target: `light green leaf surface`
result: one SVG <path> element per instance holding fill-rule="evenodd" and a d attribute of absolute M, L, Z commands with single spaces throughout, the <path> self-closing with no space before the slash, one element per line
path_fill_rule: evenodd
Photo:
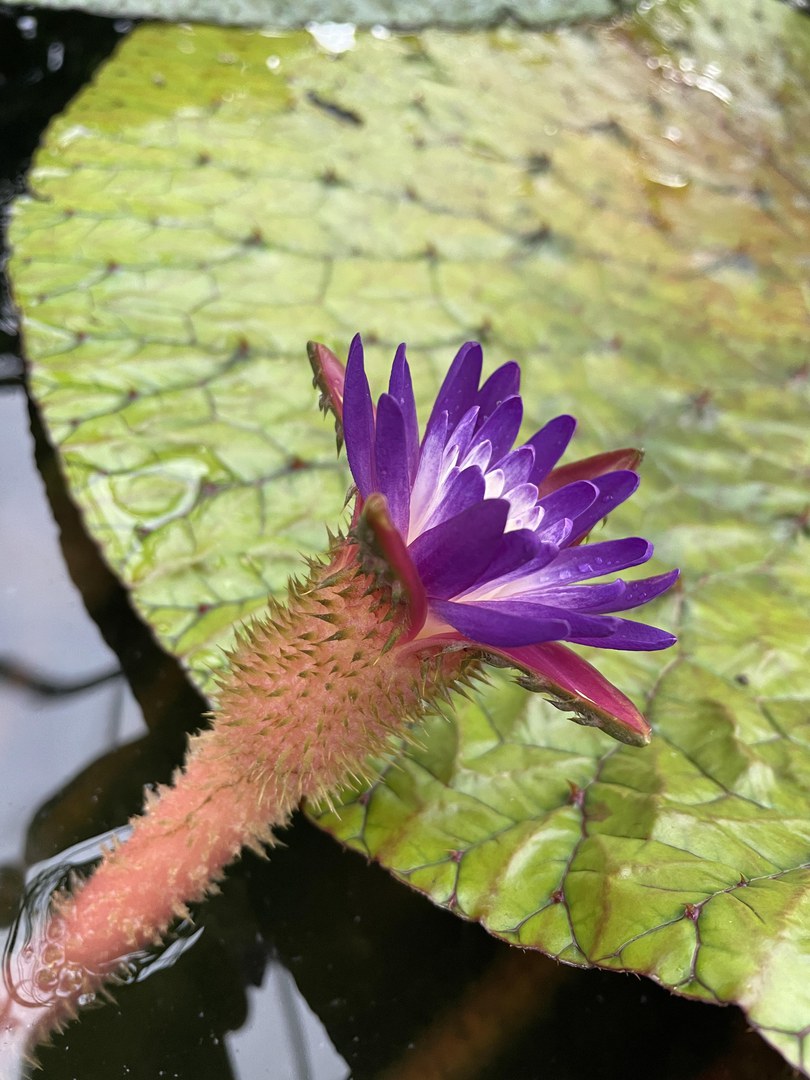
<path fill-rule="evenodd" d="M 301 28 L 312 22 L 323 26 L 326 39 L 339 43 L 342 35 L 330 37 L 328 25 L 336 22 L 364 27 L 413 28 L 440 25 L 447 27 L 479 27 L 517 19 L 524 25 L 541 27 L 560 22 L 609 17 L 632 5 L 632 0 L 50 0 L 45 6 L 53 9 L 79 10 L 106 16 L 258 27 L 272 26 L 278 29 Z M 25 5 L 26 0 L 7 0 L 11 4 Z"/>
<path fill-rule="evenodd" d="M 23 312 L 32 387 L 90 530 L 158 636 L 205 690 L 235 621 L 256 611 L 340 519 L 348 476 L 312 392 L 303 343 L 320 338 L 342 353 L 355 329 L 364 331 L 378 389 L 397 342 L 407 339 L 423 408 L 456 347 L 471 334 L 484 338 L 490 366 L 514 356 L 523 361 L 528 431 L 562 410 L 580 416 L 580 454 L 635 442 L 647 448 L 642 491 L 611 520 L 604 535 L 643 534 L 657 539 L 657 570 L 680 564 L 684 587 L 649 610 L 650 619 L 680 632 L 680 646 L 668 654 L 598 656 L 604 672 L 647 708 L 656 732 L 651 748 L 637 751 L 575 726 L 498 674 L 491 689 L 460 707 L 453 723 L 437 720 L 369 792 L 347 792 L 339 814 L 321 814 L 321 824 L 439 902 L 510 940 L 571 961 L 642 972 L 681 992 L 716 1002 L 739 1002 L 757 1028 L 800 1069 L 810 1066 L 810 750 L 807 291 L 808 212 L 806 102 L 810 23 L 783 5 L 749 0 L 730 17 L 719 0 L 685 15 L 665 4 L 610 30 L 543 34 L 507 29 L 457 37 L 442 31 L 386 40 L 360 34 L 353 50 L 331 59 L 308 36 L 142 27 L 51 130 L 12 221 L 12 281 Z"/>

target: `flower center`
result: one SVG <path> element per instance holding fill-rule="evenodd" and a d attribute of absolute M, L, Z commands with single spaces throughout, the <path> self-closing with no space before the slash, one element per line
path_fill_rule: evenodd
<path fill-rule="evenodd" d="M 410 511 L 406 540 L 408 544 L 458 511 L 463 503 L 466 490 L 472 490 L 476 484 L 482 488 L 481 497 L 489 499 L 502 498 L 508 500 L 510 506 L 505 532 L 525 528 L 536 529 L 542 520 L 543 510 L 538 505 L 538 487 L 526 481 L 534 462 L 534 451 L 529 447 L 523 447 L 506 455 L 501 461 L 492 463 L 492 443 L 486 438 L 476 439 L 480 409 L 475 405 L 465 413 L 452 431 L 448 432 L 448 414 L 444 412 L 426 434 L 421 451 L 418 468 L 410 496 Z"/>

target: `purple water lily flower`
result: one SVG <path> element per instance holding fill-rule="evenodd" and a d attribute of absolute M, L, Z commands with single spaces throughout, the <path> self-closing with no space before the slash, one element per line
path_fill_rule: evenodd
<path fill-rule="evenodd" d="M 241 628 L 217 681 L 211 725 L 191 738 L 185 761 L 169 785 L 150 790 L 123 843 L 107 847 L 91 876 L 57 892 L 30 936 L 6 956 L 0 988 L 0 1061 L 19 1064 L 33 1042 L 60 1028 L 111 981 L 126 977 L 151 945 L 164 938 L 173 922 L 206 897 L 244 846 L 260 851 L 304 799 L 319 803 L 349 780 L 370 779 L 392 742 L 473 679 L 482 659 L 519 668 L 523 684 L 547 694 L 582 723 L 598 726 L 626 742 L 648 742 L 650 727 L 630 700 L 563 642 L 614 649 L 662 649 L 676 640 L 668 632 L 615 615 L 657 597 L 675 581 L 677 571 L 637 581 L 595 580 L 649 560 L 653 546 L 639 537 L 582 545 L 593 526 L 635 490 L 637 451 L 614 451 L 557 468 L 575 426 L 571 416 L 557 416 L 523 445 L 512 449 L 522 418 L 518 365 L 504 364 L 481 387 L 482 349 L 472 342 L 462 347 L 446 376 L 421 439 L 404 346 L 396 354 L 387 391 L 373 408 L 360 342 L 354 338 L 346 371 L 324 345 L 309 347 L 317 381 L 340 424 L 358 494 L 350 534 L 333 538 L 325 558 L 309 560 L 303 577 L 291 580 L 285 600 L 273 597 L 264 613 Z"/>
<path fill-rule="evenodd" d="M 581 722 L 599 725 L 625 741 L 648 742 L 650 728 L 633 704 L 582 658 L 560 643 L 621 650 L 660 650 L 675 644 L 675 636 L 661 629 L 616 615 L 657 598 L 676 581 L 678 570 L 638 580 L 602 579 L 649 560 L 654 545 L 639 537 L 583 544 L 593 527 L 632 494 L 640 482 L 635 470 L 615 466 L 640 460 L 636 452 L 618 451 L 555 470 L 574 432 L 575 420 L 567 415 L 555 417 L 525 443 L 513 449 L 523 414 L 517 363 L 506 363 L 481 384 L 482 347 L 470 341 L 459 350 L 444 380 L 420 440 L 412 383 L 404 345 L 396 351 L 387 390 L 373 406 L 359 334 L 352 341 L 343 385 L 340 363 L 320 345 L 315 369 L 342 423 L 348 459 L 364 515 L 411 603 L 410 631 L 402 645 L 462 644 L 519 667 L 534 688 L 545 691 L 576 712 Z"/>

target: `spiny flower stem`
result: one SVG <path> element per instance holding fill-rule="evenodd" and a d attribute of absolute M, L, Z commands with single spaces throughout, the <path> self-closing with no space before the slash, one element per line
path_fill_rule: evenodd
<path fill-rule="evenodd" d="M 174 918 L 186 914 L 186 905 L 202 900 L 244 846 L 258 850 L 272 839 L 272 829 L 285 824 L 302 798 L 321 800 L 349 777 L 368 775 L 367 757 L 389 751 L 391 736 L 407 734 L 408 724 L 445 697 L 469 663 L 460 653 L 420 655 L 418 651 L 388 648 L 392 631 L 405 626 L 405 612 L 393 604 L 390 588 L 359 570 L 353 547 L 343 544 L 330 565 L 314 565 L 307 581 L 291 583 L 287 606 L 274 605 L 267 616 L 243 632 L 220 683 L 217 708 L 211 728 L 192 738 L 186 763 L 171 785 L 148 797 L 143 815 L 133 818 L 131 836 L 106 854 L 93 874 L 72 893 L 59 897 L 39 950 L 34 980 L 40 1003 L 48 987 L 62 988 L 45 1009 L 35 1009 L 38 1037 L 62 1023 L 76 1010 L 81 995 L 91 994 L 121 971 L 129 955 L 162 940 Z M 0 999 L 0 1034 L 4 1018 Z"/>

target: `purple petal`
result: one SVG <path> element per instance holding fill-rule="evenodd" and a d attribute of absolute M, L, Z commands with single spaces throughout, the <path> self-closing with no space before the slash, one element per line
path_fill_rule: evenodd
<path fill-rule="evenodd" d="M 477 465 L 483 470 L 488 470 L 491 459 L 492 449 L 491 443 L 487 440 L 480 442 L 476 438 L 465 455 L 464 460 L 465 466 Z"/>
<path fill-rule="evenodd" d="M 452 430 L 467 410 L 475 403 L 483 362 L 481 346 L 475 342 L 467 342 L 458 352 L 451 365 L 439 391 L 426 426 L 425 440 L 443 412 L 448 413 L 448 430 Z"/>
<path fill-rule="evenodd" d="M 529 675 L 536 684 L 535 689 L 548 692 L 574 708 L 585 721 L 601 728 L 622 741 L 643 746 L 650 742 L 650 727 L 635 705 L 599 672 L 586 661 L 563 645 L 553 642 L 520 648 L 499 650 L 500 655 L 513 662 Z"/>
<path fill-rule="evenodd" d="M 577 519 L 599 497 L 599 490 L 596 484 L 586 481 L 580 481 L 566 486 L 546 496 L 539 501 L 544 512 L 541 522 L 541 529 L 544 530 L 557 521 L 563 518 Z"/>
<path fill-rule="evenodd" d="M 416 566 L 429 597 L 444 598 L 458 594 L 479 577 L 496 552 L 508 515 L 508 503 L 504 500 L 486 500 L 477 504 L 419 536 L 409 547 L 410 556 Z"/>
<path fill-rule="evenodd" d="M 607 609 L 610 613 L 644 605 L 669 589 L 679 577 L 680 571 L 676 568 L 666 573 L 625 583 L 626 587 L 620 606 L 615 606 Z"/>
<path fill-rule="evenodd" d="M 551 420 L 524 445 L 533 447 L 535 455 L 535 467 L 528 480 L 539 485 L 564 453 L 576 428 L 576 420 L 570 415 L 561 415 Z"/>
<path fill-rule="evenodd" d="M 344 438 L 350 469 L 361 496 L 365 498 L 375 489 L 376 479 L 373 454 L 375 438 L 374 410 L 367 377 L 365 372 L 362 342 L 359 333 L 353 338 L 349 351 L 344 388 L 343 413 Z"/>
<path fill-rule="evenodd" d="M 462 470 L 454 469 L 450 479 L 446 481 L 442 491 L 441 501 L 424 525 L 423 532 L 436 526 L 484 500 L 486 484 L 482 470 L 475 465 Z"/>
<path fill-rule="evenodd" d="M 520 595 L 508 600 L 480 601 L 491 610 L 498 610 L 523 618 L 528 623 L 544 625 L 553 621 L 568 624 L 568 631 L 560 637 L 568 640 L 585 636 L 602 639 L 607 637 L 625 620 L 617 619 L 602 615 L 590 615 L 562 607 L 553 606 L 532 600 Z"/>
<path fill-rule="evenodd" d="M 536 508 L 536 499 L 537 489 L 533 484 L 523 484 L 514 489 L 505 496 L 510 505 L 509 529 L 534 528 L 539 518 L 539 513 Z"/>
<path fill-rule="evenodd" d="M 593 481 L 598 488 L 599 494 L 587 509 L 574 521 L 574 531 L 570 542 L 573 543 L 587 535 L 596 524 L 630 496 L 637 489 L 639 482 L 638 474 L 628 470 L 622 470 L 606 474 Z"/>
<path fill-rule="evenodd" d="M 405 428 L 405 453 L 407 458 L 410 480 L 413 484 L 418 464 L 419 438 L 418 422 L 410 369 L 406 357 L 405 345 L 401 344 L 397 349 L 389 381 L 389 393 L 398 403 L 402 411 Z"/>
<path fill-rule="evenodd" d="M 545 602 L 566 607 L 570 605 L 578 610 L 588 611 L 593 614 L 618 612 L 644 605 L 670 588 L 680 574 L 676 569 L 664 574 L 629 582 L 619 579 L 610 583 L 586 585 L 569 585 L 541 591 Z"/>
<path fill-rule="evenodd" d="M 406 443 L 406 426 L 402 411 L 397 401 L 390 394 L 382 394 L 377 406 L 375 449 L 377 488 L 387 499 L 389 515 L 394 525 L 403 535 L 407 535 L 410 512 L 410 478 L 407 458 L 404 450 Z"/>
<path fill-rule="evenodd" d="M 560 620 L 534 620 L 525 616 L 519 604 L 469 602 L 465 603 L 430 599 L 429 605 L 432 612 L 460 632 L 474 643 L 503 647 L 526 645 L 564 638 L 568 632 L 568 623 Z"/>
<path fill-rule="evenodd" d="M 574 643 L 587 646 L 632 651 L 654 651 L 667 648 L 676 643 L 677 639 L 674 635 L 653 626 L 624 619 L 612 619 L 615 625 L 612 633 L 607 637 L 572 636 L 567 639 Z"/>
<path fill-rule="evenodd" d="M 534 463 L 534 453 L 531 447 L 524 446 L 502 457 L 495 467 L 503 473 L 503 490 L 506 494 L 512 489 L 520 484 L 527 482 Z"/>
<path fill-rule="evenodd" d="M 492 448 L 490 460 L 497 463 L 512 447 L 522 422 L 523 410 L 522 399 L 518 396 L 512 396 L 502 403 L 477 430 L 475 436 L 475 443 L 491 442 Z"/>
<path fill-rule="evenodd" d="M 496 577 L 495 559 L 500 557 L 502 548 L 498 550 L 493 558 L 492 572 L 489 567 L 477 582 L 467 592 L 483 590 L 500 590 L 519 582 L 522 595 L 524 588 L 523 582 L 535 575 L 542 579 L 542 573 L 559 556 L 559 548 L 555 545 L 544 542 L 534 534 L 537 545 L 534 555 L 526 562 L 510 570 L 499 567 Z M 504 539 L 527 532 L 529 530 L 515 530 L 515 532 L 506 533 Z M 494 602 L 500 598 L 483 596 L 481 601 Z"/>
<path fill-rule="evenodd" d="M 627 587 L 624 581 L 618 579 L 612 582 L 586 585 L 568 584 L 527 590 L 524 598 L 569 610 L 599 614 L 625 609 L 621 606 Z"/>
<path fill-rule="evenodd" d="M 478 393 L 476 403 L 479 407 L 482 424 L 507 398 L 519 394 L 520 384 L 520 367 L 513 360 L 503 365 L 490 375 Z"/>
<path fill-rule="evenodd" d="M 509 600 L 492 602 L 493 607 L 497 604 L 504 609 L 534 622 L 558 621 L 568 623 L 568 633 L 563 635 L 566 639 L 588 635 L 595 638 L 608 637 L 614 629 L 613 624 L 624 621 L 601 615 L 592 615 L 579 612 L 559 606 L 553 606 L 545 603 L 532 601 L 522 596 Z"/>
<path fill-rule="evenodd" d="M 516 570 L 521 570 L 541 554 L 542 546 L 534 532 L 524 529 L 517 529 L 504 534 L 501 539 L 491 561 L 483 573 L 474 583 L 472 588 L 478 588 L 488 582 L 494 581 Z"/>
<path fill-rule="evenodd" d="M 554 545 L 558 548 L 566 547 L 573 528 L 573 521 L 569 518 L 561 518 L 546 527 L 542 522 L 538 527 L 537 532 L 538 536 L 544 543 Z"/>
<path fill-rule="evenodd" d="M 448 448 L 455 446 L 458 450 L 458 459 L 462 459 L 467 452 L 474 436 L 479 414 L 477 406 L 472 406 L 461 418 L 453 430 L 449 432 L 446 444 Z"/>
<path fill-rule="evenodd" d="M 426 435 L 421 448 L 417 473 L 411 492 L 411 518 L 418 529 L 420 525 L 425 513 L 432 503 L 440 483 L 447 432 L 447 414 L 443 413 L 435 422 L 430 432 Z"/>
<path fill-rule="evenodd" d="M 653 553 L 653 545 L 642 538 L 633 537 L 568 548 L 562 550 L 552 564 L 543 571 L 543 580 L 536 583 L 538 587 L 577 581 L 623 570 L 647 561 Z"/>

